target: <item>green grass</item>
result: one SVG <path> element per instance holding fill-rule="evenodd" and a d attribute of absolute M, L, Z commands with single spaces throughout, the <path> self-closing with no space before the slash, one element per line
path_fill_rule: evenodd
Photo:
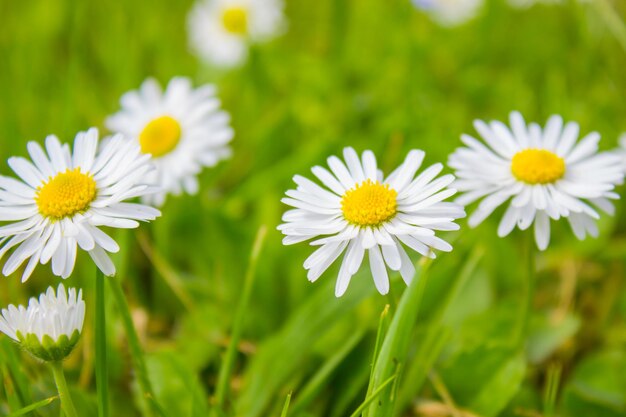
<path fill-rule="evenodd" d="M 342 417 L 382 407 L 386 415 L 407 416 L 452 404 L 482 417 L 545 414 L 566 417 L 622 416 L 626 414 L 626 294 L 625 287 L 626 225 L 622 203 L 615 217 L 601 220 L 601 237 L 578 243 L 564 223 L 554 227 L 550 250 L 536 256 L 535 290 L 523 344 L 516 340 L 526 307 L 523 293 L 526 283 L 525 235 L 517 231 L 504 240 L 496 237 L 498 214 L 477 228 L 446 235 L 456 249 L 437 258 L 425 276 L 419 306 L 407 302 L 411 290 L 393 273 L 391 297 L 378 296 L 366 268 L 354 277 L 346 295 L 338 300 L 333 296 L 337 265 L 311 285 L 301 264 L 312 249 L 304 244 L 284 247 L 276 227 L 285 208 L 279 201 L 295 173 L 310 176 L 308 169 L 349 144 L 358 150 L 373 149 L 386 172 L 402 161 L 409 148 L 425 149 L 426 163 L 445 162 L 463 133 L 473 134 L 472 119 L 505 119 L 511 110 L 520 110 L 528 120 L 543 122 L 554 112 L 581 123 L 581 132 L 600 131 L 604 150 L 615 147 L 619 133 L 626 130 L 626 51 L 622 47 L 626 6 L 615 0 L 614 12 L 570 2 L 562 6 L 538 6 L 524 11 L 510 10 L 502 0 L 490 0 L 480 18 L 454 29 L 441 29 L 404 0 L 288 1 L 289 31 L 271 43 L 254 47 L 247 65 L 228 73 L 204 68 L 186 49 L 185 17 L 192 1 L 145 1 L 103 2 L 33 0 L 0 2 L 0 92 L 0 158 L 26 154 L 26 140 L 42 141 L 50 132 L 69 142 L 77 131 L 102 124 L 105 117 L 118 109 L 119 96 L 152 75 L 163 83 L 175 75 L 190 76 L 198 83 L 215 82 L 236 130 L 233 158 L 202 174 L 200 195 L 171 198 L 163 208 L 163 217 L 138 231 L 113 233 L 123 248 L 115 260 L 138 335 L 129 339 L 123 328 L 128 318 L 105 285 L 109 395 L 112 416 L 235 416 Z M 37 408 L 31 416 L 59 416 L 59 403 L 50 371 L 0 335 L 0 416 Z M 82 253 L 67 285 L 83 287 L 88 313 L 81 342 L 64 366 L 78 415 L 97 415 L 94 344 L 95 282 L 92 261 Z M 27 298 L 61 281 L 41 266 L 24 285 L 17 274 L 0 280 L 0 306 L 27 302 Z M 246 278 L 256 233 L 265 224 L 268 232 L 253 275 Z M 146 381 L 136 382 L 133 367 L 141 350 L 153 397 L 145 397 Z M 7 164 L 0 162 L 0 175 L 11 175 Z M 387 303 L 390 307 L 387 318 L 380 318 Z"/>

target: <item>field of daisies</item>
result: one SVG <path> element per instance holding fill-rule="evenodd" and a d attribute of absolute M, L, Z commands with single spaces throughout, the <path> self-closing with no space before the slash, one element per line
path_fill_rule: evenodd
<path fill-rule="evenodd" d="M 214 0 L 97 2 L 33 0 L 0 2 L 0 145 L 0 416 L 131 417 L 626 417 L 626 75 L 626 3 L 620 0 Z"/>

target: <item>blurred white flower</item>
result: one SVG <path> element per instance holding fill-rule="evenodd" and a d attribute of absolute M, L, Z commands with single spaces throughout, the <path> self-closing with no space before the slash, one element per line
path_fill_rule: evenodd
<path fill-rule="evenodd" d="M 423 10 L 439 23 L 444 26 L 455 26 L 466 22 L 474 18 L 478 13 L 485 0 L 412 0 L 413 4 L 418 8 Z"/>
<path fill-rule="evenodd" d="M 562 4 L 560 5 L 567 4 L 570 0 L 508 0 L 508 2 L 512 7 L 517 8 L 529 8 L 537 4 L 544 4 L 551 5 Z M 576 0 L 580 3 L 589 3 L 591 0 Z"/>
<path fill-rule="evenodd" d="M 542 250 L 547 248 L 550 238 L 550 219 L 557 220 L 563 217 L 567 218 L 576 237 L 583 240 L 587 233 L 597 237 L 598 231 L 595 221 L 599 218 L 598 209 L 613 215 L 614 208 L 610 200 L 620 198 L 613 190 L 624 179 L 620 159 L 613 152 L 598 153 L 599 134 L 593 131 L 578 142 L 579 124 L 572 122 L 563 125 L 563 119 L 557 115 L 550 117 L 544 129 L 535 123 L 526 124 L 520 112 L 512 112 L 510 116 L 511 129 L 499 121 L 494 121 L 488 124 L 476 119 L 474 126 L 483 139 L 484 143 L 468 135 L 462 135 L 461 139 L 467 147 L 457 149 L 449 158 L 449 165 L 456 170 L 457 180 L 454 185 L 462 194 L 455 202 L 465 205 L 483 199 L 469 219 L 469 224 L 473 227 L 479 224 L 498 207 L 511 200 L 498 228 L 498 236 L 505 237 L 516 227 L 525 230 L 533 224 L 537 246 Z"/>
<path fill-rule="evenodd" d="M 267 41 L 281 33 L 285 27 L 284 6 L 282 0 L 199 0 L 193 8 L 188 17 L 188 23 L 189 39 L 191 50 L 206 62 L 218 67 L 232 67 L 243 63 L 247 57 L 249 44 Z"/>
<path fill-rule="evenodd" d="M 139 225 L 138 221 L 154 220 L 161 213 L 150 206 L 122 202 L 154 191 L 148 186 L 140 181 L 152 169 L 148 155 L 142 155 L 138 145 L 125 140 L 119 135 L 104 142 L 98 151 L 98 130 L 94 128 L 78 133 L 75 139 L 73 154 L 67 144 L 62 145 L 55 135 L 47 136 L 45 143 L 47 154 L 37 142 L 30 142 L 26 145 L 33 162 L 21 157 L 9 157 L 8 164 L 22 181 L 0 175 L 0 221 L 12 222 L 0 228 L 0 258 L 10 250 L 16 248 L 6 262 L 3 269 L 5 275 L 12 274 L 29 258 L 21 280 L 27 280 L 38 263 L 45 264 L 51 260 L 53 274 L 66 278 L 73 272 L 78 246 L 89 253 L 100 270 L 107 275 L 113 275 L 116 269 L 106 252 L 116 252 L 120 249 L 116 242 L 98 227 L 105 226 L 120 228 L 134 228 Z"/>
<path fill-rule="evenodd" d="M 82 330 L 85 313 L 85 304 L 82 298 L 82 290 L 77 291 L 71 287 L 67 293 L 62 283 L 56 293 L 52 287 L 48 288 L 47 292 L 40 295 L 38 299 L 34 297 L 29 300 L 28 307 L 11 305 L 2 311 L 0 319 L 0 331 L 16 341 L 27 351 L 40 359 L 48 361 L 60 361 L 69 355 L 78 341 Z"/>
<path fill-rule="evenodd" d="M 277 228 L 285 234 L 284 244 L 294 244 L 324 235 L 329 235 L 314 241 L 310 245 L 320 246 L 304 263 L 308 278 L 313 283 L 345 251 L 337 280 L 335 292 L 337 297 L 344 294 L 352 276 L 359 270 L 366 250 L 369 256 L 369 264 L 376 287 L 381 294 L 386 294 L 389 289 L 387 267 L 400 273 L 405 282 L 409 284 L 415 272 L 413 263 L 403 248 L 403 244 L 424 256 L 435 258 L 433 250 L 452 251 L 452 246 L 435 235 L 435 231 L 459 230 L 454 220 L 465 216 L 463 208 L 456 204 L 442 201 L 453 195 L 457 190 L 445 188 L 455 179 L 451 174 L 435 179 L 443 167 L 442 163 L 433 165 L 414 178 L 424 158 L 424 151 L 411 150 L 402 165 L 383 180 L 383 173 L 377 169 L 375 154 L 368 150 L 359 157 L 353 148 L 344 148 L 344 162 L 334 155 L 327 159 L 331 171 L 319 166 L 312 167 L 312 172 L 326 188 L 298 175 L 293 178 L 298 188 L 286 192 L 287 198 L 283 198 L 282 202 L 295 208 L 286 212 L 283 217 L 284 223 Z"/>
<path fill-rule="evenodd" d="M 197 193 L 199 187 L 197 177 L 203 167 L 210 167 L 230 156 L 231 152 L 228 145 L 235 133 L 230 126 L 230 115 L 221 109 L 214 85 L 205 85 L 194 89 L 189 78 L 175 77 L 170 81 L 164 92 L 154 79 L 147 79 L 138 90 L 127 92 L 120 100 L 122 109 L 107 119 L 106 126 L 113 131 L 121 133 L 133 143 L 139 145 L 143 153 L 152 155 L 152 164 L 157 168 L 143 178 L 147 183 L 160 186 L 160 191 L 143 197 L 143 201 L 159 206 L 163 204 L 167 194 L 179 195 L 183 190 L 191 195 Z"/>

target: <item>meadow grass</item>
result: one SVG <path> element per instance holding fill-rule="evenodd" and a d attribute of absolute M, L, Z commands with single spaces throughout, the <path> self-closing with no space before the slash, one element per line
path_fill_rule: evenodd
<path fill-rule="evenodd" d="M 472 119 L 505 119 L 512 109 L 541 124 L 554 112 L 581 124 L 581 132 L 600 131 L 602 149 L 615 148 L 618 135 L 626 129 L 626 47 L 623 43 L 625 4 L 607 1 L 513 10 L 502 1 L 490 0 L 480 17 L 458 28 L 442 29 L 403 0 L 287 1 L 288 32 L 271 43 L 253 47 L 247 65 L 229 72 L 206 68 L 188 52 L 185 20 L 192 1 L 95 2 L 34 0 L 0 2 L 0 57 L 0 157 L 26 154 L 25 143 L 55 132 L 64 142 L 91 126 L 103 127 L 104 118 L 118 109 L 119 96 L 152 75 L 163 83 L 177 75 L 191 76 L 196 83 L 215 83 L 235 130 L 232 158 L 202 173 L 200 195 L 168 199 L 161 219 L 138 230 L 113 233 L 123 249 L 114 259 L 131 314 L 125 317 L 117 287 L 106 286 L 108 383 L 112 416 L 162 415 L 166 416 L 313 417 L 435 415 L 616 417 L 626 415 L 626 296 L 624 291 L 625 223 L 621 203 L 615 216 L 600 220 L 601 237 L 577 242 L 564 222 L 555 227 L 549 250 L 535 255 L 534 294 L 528 306 L 523 294 L 528 283 L 524 233 L 517 231 L 505 239 L 496 238 L 497 216 L 474 230 L 461 221 L 462 231 L 446 235 L 456 249 L 436 260 L 408 289 L 395 273 L 389 297 L 379 296 L 365 267 L 355 276 L 344 298 L 333 297 L 337 265 L 311 285 L 301 264 L 311 251 L 307 245 L 283 246 L 276 227 L 285 208 L 279 201 L 296 173 L 309 176 L 309 169 L 346 146 L 374 150 L 387 173 L 413 148 L 426 150 L 426 163 L 445 162 L 464 132 L 473 134 Z M 2 336 L 0 342 L 0 415 L 60 415 L 54 382 L 48 370 Z M 94 343 L 95 283 L 93 263 L 82 254 L 67 285 L 84 288 L 88 314 L 81 342 L 64 366 L 79 416 L 97 416 Z M 0 306 L 22 302 L 60 280 L 43 266 L 23 285 L 17 273 L 0 281 Z M 136 338 L 123 331 L 130 318 L 137 330 Z M 267 231 L 262 243 L 252 249 L 259 229 Z M 147 376 L 135 360 L 142 349 Z M 145 395 L 145 375 L 155 397 Z M 1 162 L 0 174 L 10 175 L 8 166 Z"/>

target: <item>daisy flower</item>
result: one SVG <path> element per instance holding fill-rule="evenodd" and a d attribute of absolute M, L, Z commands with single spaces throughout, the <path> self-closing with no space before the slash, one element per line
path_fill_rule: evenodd
<path fill-rule="evenodd" d="M 206 62 L 218 67 L 234 67 L 245 61 L 247 57 L 249 44 L 266 41 L 281 33 L 285 25 L 282 0 L 199 0 L 193 8 L 188 17 L 189 40 L 191 50 Z"/>
<path fill-rule="evenodd" d="M 107 119 L 106 124 L 109 129 L 122 134 L 127 138 L 140 146 L 141 152 L 152 156 L 152 162 L 156 169 L 145 176 L 144 181 L 160 187 L 161 191 L 143 197 L 143 201 L 158 206 L 163 204 L 167 194 L 180 195 L 183 190 L 191 195 L 198 192 L 197 176 L 203 168 L 215 166 L 219 161 L 230 156 L 231 152 L 228 145 L 235 133 L 231 127 L 229 114 L 220 109 L 220 103 L 214 85 L 205 85 L 194 89 L 189 78 L 175 77 L 169 83 L 164 93 L 156 81 L 150 78 L 143 83 L 139 90 L 127 92 L 120 100 L 122 109 Z"/>
<path fill-rule="evenodd" d="M 27 146 L 32 162 L 22 157 L 9 157 L 8 164 L 21 180 L 0 175 L 0 221 L 12 223 L 0 227 L 0 258 L 13 249 L 2 270 L 5 275 L 12 274 L 28 259 L 21 281 L 26 281 L 38 263 L 45 264 L 51 260 L 53 274 L 65 278 L 70 275 L 74 266 L 78 247 L 88 252 L 100 270 L 107 275 L 113 275 L 116 269 L 106 252 L 118 252 L 120 246 L 99 227 L 130 228 L 138 227 L 138 221 L 154 220 L 161 213 L 152 207 L 123 201 L 153 192 L 150 187 L 141 183 L 141 179 L 150 171 L 149 156 L 140 154 L 139 146 L 117 135 L 104 143 L 98 152 L 98 131 L 94 128 L 77 134 L 72 153 L 68 144 L 61 145 L 56 136 L 47 136 L 45 143 L 46 152 L 37 142 L 29 142 Z"/>
<path fill-rule="evenodd" d="M 424 152 L 419 150 L 410 151 L 403 164 L 384 179 L 382 172 L 378 170 L 375 156 L 369 149 L 359 157 L 353 148 L 345 148 L 343 152 L 345 163 L 334 155 L 327 159 L 330 171 L 320 166 L 314 166 L 311 170 L 324 187 L 297 174 L 293 179 L 298 188 L 286 192 L 287 197 L 282 202 L 295 208 L 286 212 L 283 217 L 284 223 L 277 228 L 286 236 L 282 243 L 289 245 L 324 236 L 310 243 L 319 247 L 304 263 L 308 279 L 313 283 L 345 251 L 336 283 L 335 293 L 338 298 L 345 293 L 351 278 L 359 270 L 366 251 L 376 288 L 383 295 L 390 289 L 387 268 L 399 272 L 406 284 L 410 283 L 415 271 L 413 264 L 405 250 L 404 245 L 426 257 L 436 257 L 432 250 L 451 251 L 451 245 L 435 235 L 435 231 L 459 230 L 454 220 L 465 215 L 463 208 L 457 204 L 442 201 L 454 194 L 457 190 L 446 188 L 454 179 L 451 174 L 436 178 L 443 168 L 443 164 L 435 164 L 415 177 L 424 157 Z"/>
<path fill-rule="evenodd" d="M 56 292 L 51 287 L 37 298 L 31 298 L 27 307 L 11 305 L 2 311 L 0 319 L 0 331 L 17 342 L 26 350 L 37 358 L 47 361 L 60 361 L 69 355 L 78 341 L 82 330 L 85 313 L 85 304 L 82 298 L 82 290 L 77 291 L 71 287 L 67 293 L 62 283 Z"/>
<path fill-rule="evenodd" d="M 474 18 L 478 13 L 479 9 L 483 6 L 484 0 L 412 0 L 415 7 L 424 11 L 432 17 L 437 22 L 444 26 L 455 26 L 466 22 Z"/>
<path fill-rule="evenodd" d="M 622 165 L 624 169 L 625 173 L 626 171 L 626 132 L 625 132 L 620 135 L 619 140 L 619 147 L 616 153 L 618 155 L 619 155 L 622 160 Z"/>
<path fill-rule="evenodd" d="M 508 2 L 512 7 L 517 8 L 528 8 L 537 4 L 555 5 L 556 4 L 566 4 L 570 0 L 508 0 Z M 589 0 L 578 0 L 579 3 L 589 3 Z"/>
<path fill-rule="evenodd" d="M 510 129 L 498 120 L 488 124 L 479 120 L 475 121 L 474 126 L 482 138 L 482 142 L 468 135 L 462 135 L 461 139 L 467 147 L 457 149 L 449 158 L 449 164 L 456 172 L 458 179 L 454 185 L 462 194 L 457 200 L 458 204 L 467 205 L 483 199 L 468 220 L 471 227 L 478 225 L 498 207 L 508 202 L 508 206 L 498 228 L 498 236 L 503 237 L 509 234 L 516 226 L 523 231 L 534 223 L 535 240 L 540 250 L 546 249 L 550 239 L 550 219 L 557 220 L 563 217 L 567 218 L 576 237 L 582 240 L 587 234 L 598 236 L 596 221 L 599 217 L 598 209 L 613 215 L 614 208 L 610 200 L 619 198 L 614 191 L 615 185 L 623 180 L 620 158 L 610 153 L 598 153 L 599 133 L 591 132 L 578 142 L 579 124 L 572 122 L 563 125 L 563 119 L 557 115 L 550 117 L 544 129 L 534 122 L 527 126 L 520 112 L 512 112 L 510 116 Z"/>

